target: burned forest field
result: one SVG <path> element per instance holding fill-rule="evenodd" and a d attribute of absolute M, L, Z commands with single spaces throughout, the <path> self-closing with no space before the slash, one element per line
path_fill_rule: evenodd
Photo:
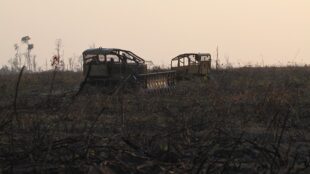
<path fill-rule="evenodd" d="M 74 72 L 56 72 L 28 73 L 18 74 L 0 75 L 0 173 L 87 173 L 94 174 L 105 173 L 109 174 L 134 173 L 156 174 L 163 173 L 310 173 L 310 67 L 272 67 L 248 68 L 212 70 L 208 79 L 204 78 L 196 78 L 179 81 L 174 88 L 164 91 L 156 91 L 130 90 L 125 87 L 113 94 L 106 94 L 102 88 L 89 85 L 79 86 L 83 79 L 82 73 Z"/>

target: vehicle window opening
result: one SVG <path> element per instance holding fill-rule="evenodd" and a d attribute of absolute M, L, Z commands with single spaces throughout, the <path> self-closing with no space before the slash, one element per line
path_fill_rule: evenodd
<path fill-rule="evenodd" d="M 117 55 L 109 54 L 105 56 L 106 58 L 106 62 L 119 63 L 120 61 L 118 56 Z"/>

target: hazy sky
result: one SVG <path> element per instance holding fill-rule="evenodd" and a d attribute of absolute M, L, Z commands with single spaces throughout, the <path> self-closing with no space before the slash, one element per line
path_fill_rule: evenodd
<path fill-rule="evenodd" d="M 188 52 L 209 52 L 214 55 L 218 44 L 220 57 L 224 63 L 228 57 L 230 62 L 243 64 L 252 63 L 276 64 L 280 63 L 285 64 L 290 61 L 310 64 L 310 0 L 0 0 L 0 65 L 6 64 L 9 58 L 14 56 L 14 43 L 19 43 L 22 36 L 29 35 L 34 46 L 33 52 L 41 65 L 55 53 L 55 40 L 61 38 L 63 42 L 65 58 L 75 55 L 79 55 L 93 44 L 97 47 L 113 47 L 131 50 L 145 59 L 152 60 L 157 64 L 168 64 L 171 58 L 181 53 Z"/>

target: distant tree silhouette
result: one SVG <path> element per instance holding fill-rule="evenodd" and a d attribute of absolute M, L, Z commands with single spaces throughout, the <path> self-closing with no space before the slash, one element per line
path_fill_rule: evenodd
<path fill-rule="evenodd" d="M 31 38 L 29 36 L 25 36 L 21 38 L 21 41 L 24 45 L 25 43 L 27 47 L 27 52 L 23 55 L 25 55 L 25 62 L 26 66 L 29 71 L 34 71 L 33 63 L 35 63 L 35 61 L 32 61 L 31 58 L 31 51 L 34 47 L 34 44 L 30 44 L 29 41 Z"/>

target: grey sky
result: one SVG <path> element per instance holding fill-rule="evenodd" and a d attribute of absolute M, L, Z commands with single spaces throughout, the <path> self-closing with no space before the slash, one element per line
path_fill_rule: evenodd
<path fill-rule="evenodd" d="M 310 64 L 310 0 L 177 0 L 26 0 L 0 0 L 0 65 L 7 63 L 8 59 L 14 55 L 14 43 L 19 43 L 22 36 L 29 35 L 35 47 L 33 51 L 36 55 L 40 65 L 51 58 L 54 53 L 56 39 L 61 38 L 63 42 L 65 57 L 69 57 L 74 54 L 79 55 L 85 49 L 94 44 L 98 47 L 113 47 L 131 50 L 145 59 L 152 60 L 158 64 L 168 64 L 170 59 L 178 54 L 185 52 L 209 52 L 214 55 L 217 44 L 220 49 L 220 56 L 224 62 L 227 57 L 233 64 L 238 62 L 242 64 L 253 63 L 261 63 L 263 58 L 265 64 L 275 64 L 280 63 L 285 64 L 290 61 Z"/>

